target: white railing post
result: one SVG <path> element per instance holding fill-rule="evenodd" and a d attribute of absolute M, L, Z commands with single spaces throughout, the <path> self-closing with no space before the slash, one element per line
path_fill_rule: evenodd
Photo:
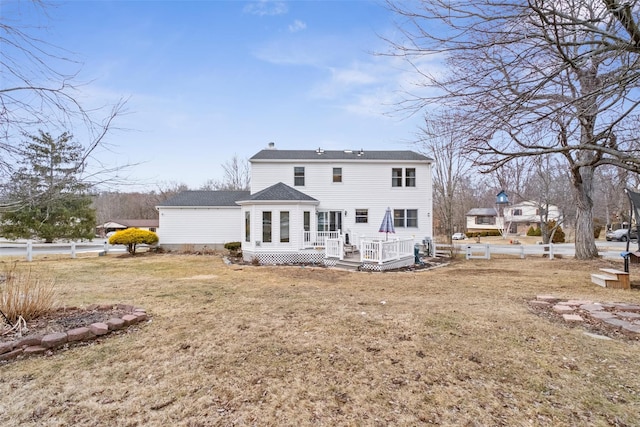
<path fill-rule="evenodd" d="M 26 260 L 27 262 L 31 262 L 32 261 L 33 251 L 33 244 L 31 240 L 28 240 L 26 244 L 26 249 L 27 253 L 26 256 Z"/>
<path fill-rule="evenodd" d="M 108 245 L 108 240 L 105 240 L 104 245 L 104 253 L 105 255 L 108 254 L 108 249 L 109 243 Z"/>
<path fill-rule="evenodd" d="M 524 259 L 525 257 L 524 249 L 524 245 L 521 245 L 520 248 L 520 255 L 521 259 Z"/>
<path fill-rule="evenodd" d="M 74 259 L 76 258 L 76 243 L 77 242 L 73 241 L 71 243 L 71 258 Z"/>
<path fill-rule="evenodd" d="M 377 250 L 378 254 L 377 253 L 378 260 L 378 264 L 383 264 L 383 259 L 382 261 L 383 253 L 383 244 L 382 242 L 378 242 L 377 246 Z"/>
<path fill-rule="evenodd" d="M 550 243 L 549 246 L 549 259 L 552 260 L 554 259 L 554 254 L 553 247 L 554 247 L 553 243 Z"/>

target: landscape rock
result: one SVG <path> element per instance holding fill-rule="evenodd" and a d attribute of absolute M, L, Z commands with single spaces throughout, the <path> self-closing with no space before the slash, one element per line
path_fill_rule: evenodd
<path fill-rule="evenodd" d="M 48 334 L 43 337 L 41 341 L 40 345 L 46 348 L 53 348 L 62 345 L 68 341 L 68 337 L 66 333 L 62 332 L 55 332 L 57 333 Z M 26 348 L 25 351 L 26 353 Z"/>
<path fill-rule="evenodd" d="M 67 331 L 68 341 L 71 342 L 86 340 L 95 336 L 88 327 L 80 327 Z"/>
<path fill-rule="evenodd" d="M 567 305 L 558 304 L 553 306 L 553 310 L 558 313 L 562 313 L 573 312 L 574 310 L 574 308 L 568 305 Z"/>
<path fill-rule="evenodd" d="M 31 335 L 33 336 L 28 336 L 21 339 L 16 342 L 15 348 L 24 348 L 28 346 L 36 345 L 40 345 L 43 336 L 41 335 Z"/>
<path fill-rule="evenodd" d="M 107 325 L 110 331 L 113 330 L 117 330 L 122 329 L 125 325 L 125 321 L 119 318 L 110 318 L 105 322 Z"/>
<path fill-rule="evenodd" d="M 574 314 L 563 314 L 563 319 L 568 322 L 583 322 L 584 320 L 580 315 Z"/>
<path fill-rule="evenodd" d="M 45 353 L 47 350 L 47 348 L 43 346 L 30 346 L 26 348 L 25 348 L 23 352 L 26 355 L 41 354 Z"/>
<path fill-rule="evenodd" d="M 13 359 L 17 357 L 23 353 L 23 349 L 21 347 L 10 352 L 2 354 L 0 354 L 0 360 L 9 360 Z"/>
<path fill-rule="evenodd" d="M 121 317 L 124 322 L 124 325 L 127 326 L 137 323 L 139 321 L 137 316 L 136 315 L 128 314 Z"/>
<path fill-rule="evenodd" d="M 11 341 L 11 342 L 0 343 L 0 354 L 8 353 L 9 352 L 13 350 L 15 346 L 15 342 Z"/>
<path fill-rule="evenodd" d="M 90 331 L 95 335 L 98 336 L 108 334 L 109 330 L 108 324 L 99 322 L 100 323 L 94 323 L 89 326 Z"/>

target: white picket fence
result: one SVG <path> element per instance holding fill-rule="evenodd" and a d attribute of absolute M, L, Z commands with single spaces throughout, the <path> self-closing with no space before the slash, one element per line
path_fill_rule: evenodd
<path fill-rule="evenodd" d="M 75 259 L 78 253 L 94 252 L 105 254 L 114 249 L 106 240 L 102 243 L 90 242 L 79 242 L 57 243 L 48 244 L 40 243 L 35 243 L 31 240 L 24 242 L 3 242 L 0 246 L 0 255 L 9 256 L 24 256 L 27 261 L 31 262 L 34 255 L 44 255 L 48 254 L 67 255 Z"/>
<path fill-rule="evenodd" d="M 464 254 L 466 259 L 490 259 L 492 255 L 509 255 L 523 259 L 529 256 L 547 257 L 551 260 L 559 256 L 568 257 L 575 257 L 575 247 L 571 244 L 549 244 L 527 245 L 504 245 L 473 243 L 465 244 L 443 244 L 435 243 L 436 253 L 445 256 L 453 254 Z M 606 258 L 620 259 L 621 250 L 613 248 L 599 248 L 599 255 Z"/>

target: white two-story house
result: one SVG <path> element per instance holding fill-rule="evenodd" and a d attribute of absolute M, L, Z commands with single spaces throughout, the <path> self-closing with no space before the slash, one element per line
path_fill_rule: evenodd
<path fill-rule="evenodd" d="M 432 200 L 431 159 L 413 151 L 315 150 L 279 150 L 271 145 L 251 157 L 251 193 L 238 195 L 234 205 L 224 210 L 228 220 L 216 224 L 214 207 L 177 207 L 172 200 L 158 207 L 160 214 L 160 245 L 175 243 L 163 238 L 171 234 L 170 222 L 177 223 L 175 215 L 188 215 L 187 211 L 207 209 L 211 212 L 210 224 L 200 223 L 199 228 L 224 227 L 230 231 L 237 226 L 236 241 L 241 241 L 243 257 L 248 261 L 256 260 L 263 264 L 272 264 L 314 262 L 331 265 L 332 261 L 342 258 L 344 246 L 354 247 L 364 262 L 374 260 L 380 265 L 381 261 L 392 268 L 413 263 L 413 245 L 432 238 Z M 391 211 L 395 232 L 382 234 L 379 230 L 387 209 Z M 180 243 L 185 244 L 197 236 L 185 236 Z M 209 242 L 210 246 L 215 247 L 225 242 Z M 237 213 L 237 220 L 230 217 L 232 211 Z M 207 216 L 200 211 L 199 218 Z"/>

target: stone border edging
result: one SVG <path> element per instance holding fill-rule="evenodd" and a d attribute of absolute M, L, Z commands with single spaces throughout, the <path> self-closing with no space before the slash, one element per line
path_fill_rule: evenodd
<path fill-rule="evenodd" d="M 103 322 L 97 322 L 85 327 L 74 328 L 65 332 L 56 332 L 37 336 L 28 336 L 18 340 L 0 343 L 0 361 L 5 361 L 15 359 L 21 356 L 38 355 L 65 345 L 89 341 L 112 332 L 126 328 L 131 325 L 139 323 L 148 319 L 145 309 L 124 304 L 118 304 L 114 305 L 90 305 L 86 310 L 99 310 L 103 311 L 115 309 L 121 310 L 127 313 L 121 317 L 113 317 Z"/>

